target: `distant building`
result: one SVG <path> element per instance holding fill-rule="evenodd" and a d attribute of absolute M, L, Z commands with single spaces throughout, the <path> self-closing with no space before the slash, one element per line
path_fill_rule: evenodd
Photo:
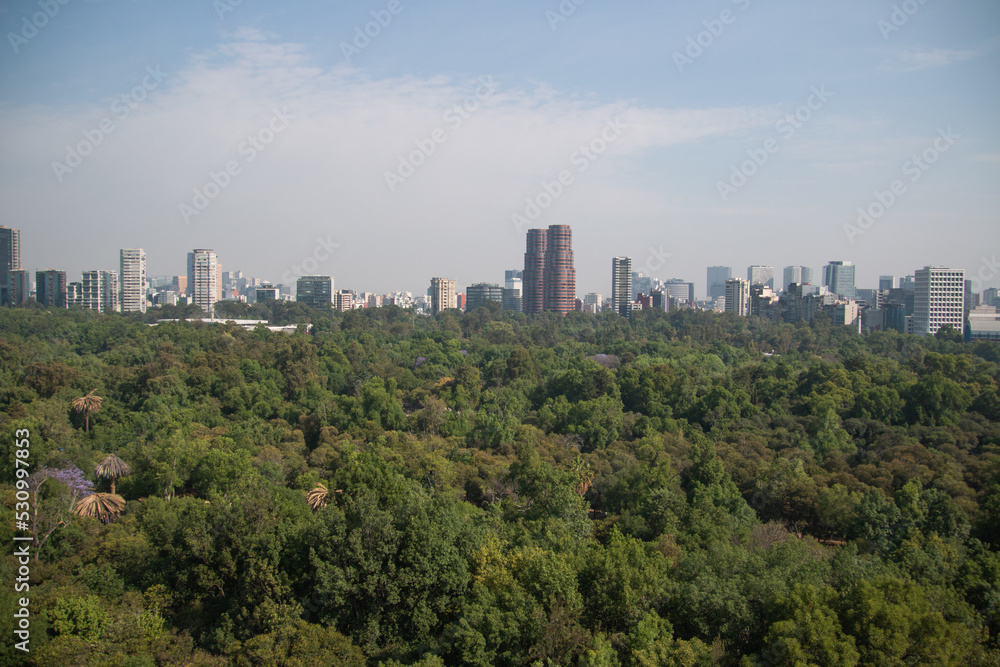
<path fill-rule="evenodd" d="M 7 271 L 7 305 L 17 307 L 22 306 L 27 302 L 30 297 L 31 291 L 31 283 L 30 274 L 27 270 L 21 269 L 12 269 Z"/>
<path fill-rule="evenodd" d="M 1000 341 L 1000 315 L 997 311 L 997 307 L 988 305 L 980 305 L 970 311 L 968 316 L 969 322 L 969 331 L 971 340 L 981 340 Z"/>
<path fill-rule="evenodd" d="M 576 276 L 572 243 L 572 231 L 570 225 L 550 225 L 547 230 L 543 283 L 543 292 L 544 296 L 543 309 L 548 312 L 554 312 L 564 315 L 575 310 L 576 292 Z"/>
<path fill-rule="evenodd" d="M 779 298 L 772 288 L 762 284 L 758 284 L 749 286 L 749 314 L 769 319 L 776 319 L 780 316 L 779 302 Z"/>
<path fill-rule="evenodd" d="M 684 281 L 678 278 L 674 278 L 661 283 L 660 287 L 673 299 L 680 303 L 684 302 L 694 304 L 694 283 Z"/>
<path fill-rule="evenodd" d="M 302 276 L 297 279 L 296 286 L 296 301 L 304 304 L 310 307 L 329 308 L 333 300 L 333 289 L 334 283 L 331 276 Z"/>
<path fill-rule="evenodd" d="M 913 322 L 913 333 L 923 336 L 936 334 L 943 325 L 950 325 L 958 333 L 964 333 L 964 312 L 965 278 L 964 271 L 940 267 L 925 267 L 915 272 L 915 280 Z"/>
<path fill-rule="evenodd" d="M 350 311 L 354 309 L 354 292 L 347 290 L 341 290 L 335 293 L 334 306 L 335 310 L 342 312 Z"/>
<path fill-rule="evenodd" d="M 652 277 L 646 275 L 641 272 L 632 272 L 631 291 L 631 299 L 634 303 L 640 294 L 649 295 L 653 288 L 653 281 Z"/>
<path fill-rule="evenodd" d="M 67 308 L 67 284 L 65 271 L 49 270 L 36 271 L 36 301 L 43 306 L 51 308 Z"/>
<path fill-rule="evenodd" d="M 809 284 L 813 283 L 813 271 L 810 267 L 800 266 L 788 266 L 783 269 L 782 291 L 786 292 L 791 283 L 805 284 Z"/>
<path fill-rule="evenodd" d="M 671 298 L 669 292 L 661 288 L 662 289 L 653 289 L 651 293 L 650 304 L 651 308 L 668 312 L 671 310 Z"/>
<path fill-rule="evenodd" d="M 21 269 L 21 230 L 0 225 L 0 306 L 9 305 L 10 297 L 9 287 L 10 283 L 8 272 Z"/>
<path fill-rule="evenodd" d="M 988 288 L 983 291 L 981 301 L 982 305 L 991 306 L 1000 306 L 1000 291 L 996 288 Z"/>
<path fill-rule="evenodd" d="M 120 250 L 121 308 L 122 312 L 140 312 L 145 313 L 147 309 L 146 293 L 147 289 L 146 254 L 142 248 L 129 248 Z"/>
<path fill-rule="evenodd" d="M 505 288 L 503 289 L 502 306 L 502 310 L 505 312 L 523 312 L 523 306 L 520 288 Z M 517 283 L 521 283 L 519 279 Z"/>
<path fill-rule="evenodd" d="M 811 285 L 792 283 L 785 292 L 781 295 L 780 300 L 782 315 L 785 322 L 792 323 L 800 321 L 811 321 L 815 312 L 822 309 L 825 302 L 825 288 Z"/>
<path fill-rule="evenodd" d="M 724 297 L 726 289 L 725 286 L 726 282 L 732 278 L 732 268 L 724 266 L 713 266 L 707 268 L 707 295 L 709 299 L 716 299 L 720 297 Z"/>
<path fill-rule="evenodd" d="M 544 306 L 544 287 L 545 257 L 547 245 L 547 231 L 542 229 L 529 229 L 527 233 L 526 250 L 524 258 L 522 301 L 525 314 L 535 314 L 543 312 Z"/>
<path fill-rule="evenodd" d="M 188 302 L 198 305 L 204 313 L 211 316 L 214 311 L 213 307 L 215 302 L 221 299 L 221 269 L 216 253 L 210 249 L 196 249 L 188 254 L 187 288 Z"/>
<path fill-rule="evenodd" d="M 485 305 L 487 301 L 494 301 L 500 304 L 502 309 L 504 292 L 504 288 L 498 285 L 489 283 L 479 283 L 468 286 L 465 293 L 467 301 L 466 308 L 466 312 L 472 312 Z"/>
<path fill-rule="evenodd" d="M 846 299 L 854 299 L 856 295 L 855 271 L 856 267 L 850 261 L 844 261 L 838 260 L 829 262 L 823 269 L 823 285 L 828 288 L 830 292 L 834 293 Z"/>
<path fill-rule="evenodd" d="M 629 317 L 631 313 L 632 276 L 632 259 L 628 257 L 614 257 L 612 263 L 612 289 L 611 293 L 612 309 L 622 317 Z"/>
<path fill-rule="evenodd" d="M 116 312 L 120 311 L 119 297 L 118 276 L 116 272 L 110 271 L 93 270 L 82 273 L 81 306 L 86 309 L 96 310 L 100 312 Z"/>
<path fill-rule="evenodd" d="M 879 275 L 879 290 L 890 290 L 896 287 L 895 275 Z"/>
<path fill-rule="evenodd" d="M 747 270 L 747 280 L 750 285 L 765 285 L 774 290 L 774 267 L 765 265 L 750 265 Z"/>
<path fill-rule="evenodd" d="M 255 290 L 255 303 L 265 303 L 269 301 L 275 301 L 280 300 L 280 291 L 278 287 L 266 284 L 259 287 Z"/>
<path fill-rule="evenodd" d="M 832 324 L 843 326 L 851 326 L 857 328 L 860 326 L 860 311 L 856 301 L 848 299 L 842 299 L 824 309 L 830 316 Z"/>
<path fill-rule="evenodd" d="M 736 278 L 726 281 L 725 304 L 725 310 L 743 316 L 748 316 L 750 313 L 750 281 Z"/>
<path fill-rule="evenodd" d="M 431 279 L 431 284 L 429 293 L 431 305 L 431 314 L 435 315 L 445 310 L 458 308 L 458 304 L 456 294 L 456 281 L 452 279 L 437 277 Z"/>
<path fill-rule="evenodd" d="M 584 296 L 583 303 L 583 311 L 591 313 L 599 313 L 602 309 L 603 296 L 599 293 L 589 293 Z"/>
<path fill-rule="evenodd" d="M 69 282 L 67 285 L 67 307 L 83 307 L 83 291 L 82 282 Z"/>

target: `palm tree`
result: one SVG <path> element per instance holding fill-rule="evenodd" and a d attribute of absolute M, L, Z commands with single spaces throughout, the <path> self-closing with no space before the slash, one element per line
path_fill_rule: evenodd
<path fill-rule="evenodd" d="M 78 515 L 93 517 L 106 524 L 120 517 L 125 505 L 124 499 L 116 494 L 100 493 L 92 493 L 79 501 L 73 511 Z"/>
<path fill-rule="evenodd" d="M 315 487 L 307 494 L 307 501 L 310 507 L 313 511 L 317 511 L 328 505 L 328 489 L 323 483 L 317 483 Z"/>
<path fill-rule="evenodd" d="M 575 489 L 577 493 L 581 496 L 585 495 L 587 491 L 590 487 L 594 477 L 594 473 L 587 461 L 578 455 L 571 464 L 571 470 L 576 474 L 578 482 Z"/>
<path fill-rule="evenodd" d="M 78 398 L 73 401 L 73 408 L 78 412 L 83 412 L 85 416 L 85 432 L 89 432 L 89 415 L 97 411 L 101 408 L 101 403 L 103 398 L 95 395 L 96 389 L 86 395 Z"/>
<path fill-rule="evenodd" d="M 103 479 L 110 479 L 111 483 L 111 494 L 116 494 L 116 480 L 121 477 L 131 474 L 131 469 L 128 464 L 114 454 L 108 454 L 95 469 L 97 477 Z"/>

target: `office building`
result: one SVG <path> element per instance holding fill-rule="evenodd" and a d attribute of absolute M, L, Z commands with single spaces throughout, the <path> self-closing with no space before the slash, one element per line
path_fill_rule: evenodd
<path fill-rule="evenodd" d="M 673 299 L 678 303 L 694 303 L 694 283 L 686 282 L 679 278 L 675 278 L 662 282 L 660 288 L 668 294 L 669 298 Z"/>
<path fill-rule="evenodd" d="M 667 312 L 671 311 L 671 298 L 669 292 L 663 289 L 653 289 L 650 298 L 650 308 L 660 310 Z"/>
<path fill-rule="evenodd" d="M 503 306 L 504 289 L 498 285 L 487 283 L 478 283 L 467 287 L 466 294 L 466 312 L 472 312 L 485 305 L 487 301 L 494 301 Z"/>
<path fill-rule="evenodd" d="M 146 312 L 147 305 L 146 294 L 147 289 L 146 256 L 142 248 L 120 249 L 121 312 Z"/>
<path fill-rule="evenodd" d="M 36 301 L 43 306 L 51 308 L 67 308 L 67 284 L 65 271 L 59 271 L 50 269 L 36 271 Z"/>
<path fill-rule="evenodd" d="M 0 306 L 9 304 L 9 272 L 21 269 L 21 230 L 0 225 Z"/>
<path fill-rule="evenodd" d="M 991 306 L 995 307 L 1000 306 L 1000 291 L 996 288 L 988 288 L 983 291 L 981 301 L 982 305 Z"/>
<path fill-rule="evenodd" d="M 547 231 L 543 281 L 543 309 L 547 312 L 554 312 L 564 315 L 575 310 L 576 292 L 576 276 L 572 243 L 572 231 L 569 225 L 550 225 Z"/>
<path fill-rule="evenodd" d="M 850 261 L 831 261 L 823 268 L 823 286 L 827 287 L 829 291 L 846 299 L 854 299 L 856 295 L 855 271 L 855 267 Z"/>
<path fill-rule="evenodd" d="M 204 313 L 210 316 L 214 314 L 213 304 L 221 298 L 221 279 L 219 262 L 216 253 L 210 249 L 196 249 L 188 254 L 187 287 L 188 302 L 198 305 Z"/>
<path fill-rule="evenodd" d="M 603 297 L 600 293 L 589 293 L 584 296 L 582 306 L 583 312 L 594 313 L 601 313 Z"/>
<path fill-rule="evenodd" d="M 269 284 L 265 284 L 255 289 L 255 303 L 261 304 L 270 301 L 275 301 L 280 300 L 280 291 L 278 287 Z"/>
<path fill-rule="evenodd" d="M 725 296 L 726 287 L 725 286 L 726 282 L 732 278 L 732 268 L 724 266 L 713 266 L 707 268 L 707 295 L 709 299 L 715 299 Z"/>
<path fill-rule="evenodd" d="M 774 290 L 774 270 L 773 266 L 759 265 L 750 265 L 747 270 L 747 280 L 750 285 L 765 285 Z"/>
<path fill-rule="evenodd" d="M 915 280 L 913 322 L 913 333 L 924 336 L 936 334 L 943 325 L 950 325 L 958 333 L 964 333 L 964 312 L 965 278 L 964 271 L 940 267 L 925 267 L 915 272 Z"/>
<path fill-rule="evenodd" d="M 332 305 L 334 282 L 331 276 L 302 276 L 297 279 L 296 286 L 296 301 L 311 307 L 315 307 L 327 309 Z"/>
<path fill-rule="evenodd" d="M 458 308 L 458 302 L 456 292 L 456 281 L 452 279 L 437 277 L 431 279 L 431 284 L 429 292 L 431 307 L 431 314 L 436 315 L 445 310 Z"/>
<path fill-rule="evenodd" d="M 757 285 L 750 285 L 749 306 L 749 314 L 769 319 L 777 319 L 780 313 L 779 305 L 779 297 L 771 288 L 766 285 L 759 284 Z"/>
<path fill-rule="evenodd" d="M 997 307 L 989 305 L 981 305 L 970 310 L 968 315 L 969 325 L 969 332 L 971 340 L 979 340 L 1000 341 L 1000 314 L 997 313 Z"/>
<path fill-rule="evenodd" d="M 823 308 L 825 301 L 825 288 L 818 286 L 804 284 L 792 283 L 780 298 L 780 306 L 784 322 L 793 323 L 800 321 L 811 321 L 815 312 Z"/>
<path fill-rule="evenodd" d="M 523 289 L 523 270 L 505 270 L 505 280 L 504 287 L 507 289 L 517 289 L 520 294 Z"/>
<path fill-rule="evenodd" d="M 879 275 L 879 283 L 878 290 L 890 290 L 896 288 L 895 281 L 895 275 Z"/>
<path fill-rule="evenodd" d="M 813 271 L 810 267 L 800 266 L 788 266 L 783 269 L 782 291 L 784 292 L 788 290 L 790 284 L 794 283 L 803 284 L 813 284 Z"/>
<path fill-rule="evenodd" d="M 640 295 L 649 295 L 653 288 L 653 279 L 649 276 L 647 276 L 641 272 L 632 272 L 631 300 L 635 303 Z"/>
<path fill-rule="evenodd" d="M 735 313 L 741 316 L 748 316 L 750 313 L 750 287 L 751 283 L 748 280 L 738 279 L 731 279 L 726 282 L 725 303 L 725 311 Z"/>
<path fill-rule="evenodd" d="M 503 288 L 502 309 L 505 312 L 523 312 L 523 306 L 520 288 L 507 288 Z"/>
<path fill-rule="evenodd" d="M 612 259 L 612 281 L 611 300 L 612 310 L 623 317 L 629 317 L 631 313 L 632 293 L 632 258 L 621 256 Z"/>
<path fill-rule="evenodd" d="M 82 273 L 81 294 L 81 306 L 86 309 L 96 310 L 100 312 L 118 312 L 120 308 L 119 301 L 118 273 L 112 271 L 92 270 Z"/>
<path fill-rule="evenodd" d="M 530 229 L 527 233 L 526 251 L 524 255 L 524 267 L 522 275 L 522 302 L 525 314 L 535 314 L 543 312 L 544 304 L 544 285 L 545 259 L 547 244 L 547 231 L 542 229 Z"/>

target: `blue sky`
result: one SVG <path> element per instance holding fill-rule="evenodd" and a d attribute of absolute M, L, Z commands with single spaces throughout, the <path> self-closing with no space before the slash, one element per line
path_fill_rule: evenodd
<path fill-rule="evenodd" d="M 986 0 L 811 3 L 753 0 L 703 2 L 566 2 L 377 0 L 342 3 L 250 0 L 38 2 L 0 3 L 4 39 L 0 69 L 0 224 L 22 228 L 26 268 L 116 269 L 118 247 L 143 246 L 153 275 L 182 273 L 189 248 L 212 247 L 225 266 L 278 282 L 308 271 L 334 275 L 338 289 L 423 291 L 432 275 L 454 277 L 460 284 L 503 280 L 503 269 L 521 266 L 525 225 L 571 224 L 574 230 L 579 293 L 610 291 L 610 257 L 627 255 L 654 277 L 691 279 L 703 296 L 707 265 L 731 265 L 738 276 L 751 264 L 820 266 L 835 258 L 857 263 L 859 287 L 875 287 L 879 273 L 906 274 L 929 263 L 963 268 L 984 287 L 1000 284 L 993 257 L 1000 254 L 1000 5 Z M 376 36 L 353 42 L 365 28 Z"/>

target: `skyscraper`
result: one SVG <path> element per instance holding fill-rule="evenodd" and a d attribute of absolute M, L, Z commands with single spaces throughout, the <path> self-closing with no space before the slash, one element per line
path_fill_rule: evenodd
<path fill-rule="evenodd" d="M 219 281 L 220 277 L 220 269 L 217 254 L 211 249 L 196 249 L 188 254 L 187 281 L 187 288 L 188 302 L 198 305 L 209 317 L 214 315 L 214 303 L 220 298 L 221 286 Z"/>
<path fill-rule="evenodd" d="M 576 276 L 572 243 L 572 231 L 569 225 L 552 225 L 548 227 L 544 264 L 543 285 L 543 309 L 548 312 L 554 312 L 564 315 L 575 310 L 576 294 Z"/>
<path fill-rule="evenodd" d="M 445 310 L 457 308 L 456 287 L 456 280 L 438 277 L 431 278 L 430 292 L 431 302 L 431 313 L 435 315 Z"/>
<path fill-rule="evenodd" d="M 480 307 L 484 306 L 487 301 L 494 301 L 500 303 L 502 308 L 505 287 L 504 289 L 498 285 L 487 283 L 478 283 L 467 287 L 466 292 L 467 301 L 466 306 L 466 312 L 471 312 Z"/>
<path fill-rule="evenodd" d="M 957 333 L 964 333 L 964 312 L 965 280 L 964 271 L 940 267 L 925 267 L 915 272 L 915 283 L 913 321 L 913 333 L 924 336 L 936 334 L 941 327 L 949 323 Z"/>
<path fill-rule="evenodd" d="M 748 316 L 750 313 L 750 281 L 736 278 L 726 281 L 725 304 L 725 311 L 735 313 L 741 316 Z"/>
<path fill-rule="evenodd" d="M 724 297 L 726 292 L 726 282 L 732 278 L 732 268 L 724 266 L 713 266 L 707 268 L 707 295 L 709 299 L 715 299 L 719 297 Z"/>
<path fill-rule="evenodd" d="M 524 311 L 527 315 L 541 313 L 544 308 L 544 285 L 545 259 L 547 244 L 547 234 L 545 229 L 529 229 L 527 233 L 526 251 L 524 255 L 524 268 L 522 276 L 522 302 Z"/>
<path fill-rule="evenodd" d="M 895 288 L 895 276 L 891 275 L 879 275 L 879 290 L 889 290 Z"/>
<path fill-rule="evenodd" d="M 30 278 L 30 274 L 27 270 L 21 269 L 12 269 L 7 272 L 8 284 L 7 290 L 8 300 L 7 305 L 12 306 L 23 306 L 30 297 L 31 287 Z"/>
<path fill-rule="evenodd" d="M 121 303 L 122 312 L 146 312 L 146 291 L 147 287 L 146 264 L 146 255 L 142 248 L 120 249 Z"/>
<path fill-rule="evenodd" d="M 773 266 L 759 265 L 750 265 L 747 270 L 747 280 L 750 285 L 765 285 L 774 290 L 774 270 Z"/>
<path fill-rule="evenodd" d="M 65 271 L 50 270 L 36 271 L 36 299 L 42 306 L 53 308 L 67 308 L 67 284 Z"/>
<path fill-rule="evenodd" d="M 629 317 L 631 313 L 632 271 L 632 258 L 622 256 L 613 258 L 612 265 L 612 309 L 623 317 Z"/>
<path fill-rule="evenodd" d="M 675 278 L 664 281 L 661 285 L 661 289 L 666 292 L 669 298 L 673 299 L 678 303 L 694 303 L 694 284 L 679 278 Z"/>
<path fill-rule="evenodd" d="M 630 299 L 634 303 L 640 294 L 648 296 L 651 294 L 653 287 L 653 281 L 652 277 L 646 275 L 641 272 L 632 272 L 632 282 Z"/>
<path fill-rule="evenodd" d="M 813 280 L 813 272 L 811 268 L 803 266 L 788 266 L 783 269 L 782 291 L 787 292 L 789 285 L 793 283 L 804 284 L 812 284 Z"/>
<path fill-rule="evenodd" d="M 9 298 L 9 282 L 8 271 L 17 270 L 21 268 L 21 230 L 0 225 L 0 305 L 7 305 Z"/>
<path fill-rule="evenodd" d="M 329 308 L 333 300 L 333 279 L 329 276 L 302 276 L 297 279 L 296 288 L 296 301 L 305 304 L 310 307 Z"/>
<path fill-rule="evenodd" d="M 82 277 L 82 285 L 81 304 L 83 308 L 95 310 L 99 312 L 116 312 L 120 311 L 119 298 L 118 273 L 111 271 L 92 270 L 83 272 Z"/>
<path fill-rule="evenodd" d="M 827 287 L 829 291 L 848 299 L 855 299 L 855 266 L 849 261 L 838 261 L 831 261 L 823 268 L 823 285 Z"/>

